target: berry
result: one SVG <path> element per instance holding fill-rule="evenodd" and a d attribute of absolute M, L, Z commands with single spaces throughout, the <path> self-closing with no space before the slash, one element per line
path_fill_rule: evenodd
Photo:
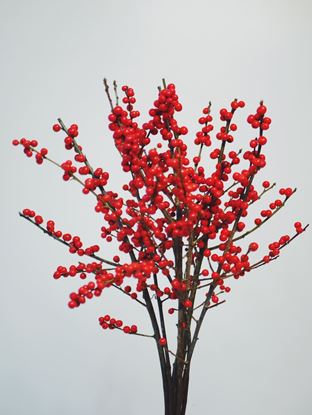
<path fill-rule="evenodd" d="M 167 345 L 167 341 L 166 338 L 163 337 L 159 339 L 159 342 L 160 346 L 161 346 L 163 347 Z"/>
<path fill-rule="evenodd" d="M 264 105 L 260 105 L 257 110 L 257 114 L 260 116 L 262 116 L 266 113 L 267 109 Z"/>
<path fill-rule="evenodd" d="M 185 308 L 188 308 L 192 307 L 192 301 L 188 299 L 186 300 L 185 300 L 183 304 Z"/>
<path fill-rule="evenodd" d="M 130 329 L 132 334 L 138 333 L 137 332 L 137 326 L 135 325 L 131 325 Z"/>
<path fill-rule="evenodd" d="M 59 132 L 61 130 L 61 126 L 58 124 L 54 124 L 53 127 L 52 126 L 54 132 Z"/>
<path fill-rule="evenodd" d="M 258 250 L 259 246 L 258 243 L 254 242 L 252 242 L 251 244 L 250 242 L 249 249 L 249 250 L 254 252 L 254 251 Z"/>

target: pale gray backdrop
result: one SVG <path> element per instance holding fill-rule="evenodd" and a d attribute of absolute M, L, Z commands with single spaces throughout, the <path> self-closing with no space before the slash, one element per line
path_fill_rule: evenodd
<path fill-rule="evenodd" d="M 311 49 L 311 1 L 156 1 L 13 1 L 0 1 L 1 24 L 1 213 L 1 344 L 0 412 L 4 415 L 44 415 L 161 414 L 163 405 L 158 364 L 154 344 L 148 340 L 100 330 L 96 318 L 108 312 L 130 323 L 135 322 L 148 333 L 150 327 L 139 306 L 124 299 L 111 291 L 73 312 L 66 307 L 68 293 L 78 286 L 75 280 L 53 280 L 52 274 L 57 265 L 75 262 L 65 249 L 17 216 L 20 209 L 29 207 L 56 221 L 61 229 L 80 234 L 87 243 L 97 242 L 102 219 L 93 212 L 93 199 L 83 196 L 76 183 L 64 183 L 58 170 L 49 164 L 38 166 L 9 144 L 14 137 L 38 138 L 56 160 L 64 161 L 68 156 L 63 148 L 62 138 L 51 131 L 51 126 L 60 115 L 66 123 L 76 122 L 80 125 L 81 141 L 94 164 L 112 171 L 110 188 L 118 188 L 125 180 L 119 169 L 119 159 L 107 127 L 108 108 L 102 85 L 103 76 L 134 86 L 143 117 L 152 104 L 162 77 L 175 83 L 185 110 L 179 117 L 190 129 L 189 143 L 193 140 L 197 118 L 202 107 L 211 99 L 215 113 L 235 97 L 246 100 L 247 106 L 238 116 L 238 123 L 244 124 L 248 114 L 254 111 L 260 99 L 264 99 L 273 121 L 266 150 L 268 167 L 259 180 L 274 179 L 282 186 L 298 186 L 298 192 L 288 205 L 259 235 L 263 252 L 268 243 L 293 230 L 293 221 L 300 219 L 305 223 L 311 221 Z M 311 415 L 311 230 L 284 251 L 279 260 L 232 284 L 232 291 L 225 305 L 212 311 L 204 326 L 193 365 L 190 392 L 189 414 L 242 415 Z M 245 145 L 254 134 L 249 128 L 242 128 L 235 145 Z"/>

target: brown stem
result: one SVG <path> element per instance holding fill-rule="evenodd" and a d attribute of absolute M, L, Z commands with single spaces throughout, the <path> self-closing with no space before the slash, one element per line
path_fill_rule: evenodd
<path fill-rule="evenodd" d="M 117 84 L 116 80 L 114 80 L 113 83 L 115 98 L 116 102 L 116 106 L 120 105 L 119 104 L 119 99 L 118 95 Z"/>
<path fill-rule="evenodd" d="M 105 90 L 110 106 L 111 110 L 115 109 L 114 108 L 111 96 L 110 97 L 109 86 L 106 78 L 103 79 L 103 85 L 104 83 Z"/>

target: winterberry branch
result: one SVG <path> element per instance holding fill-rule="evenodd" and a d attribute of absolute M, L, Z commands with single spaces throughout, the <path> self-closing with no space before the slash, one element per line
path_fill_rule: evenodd
<path fill-rule="evenodd" d="M 62 239 L 57 237 L 51 233 L 49 231 L 39 224 L 38 224 L 29 217 L 25 215 L 21 212 L 19 212 L 19 215 L 40 229 L 46 234 L 51 237 L 55 240 L 67 246 L 68 247 L 70 247 L 70 243 L 67 242 Z M 117 267 L 119 264 L 102 258 L 95 254 L 84 254 L 103 263 Z"/>
<path fill-rule="evenodd" d="M 42 226 L 34 221 L 29 217 L 20 212 L 19 211 L 19 215 L 40 229 L 46 234 L 51 237 L 55 240 L 59 242 L 68 247 L 70 247 L 70 243 L 67 242 L 62 239 L 57 237 L 50 232 Z M 95 254 L 84 254 L 103 263 L 105 263 L 109 265 L 113 265 L 115 269 L 119 264 L 110 261 L 102 258 L 99 256 Z M 120 287 L 113 283 L 112 282 L 112 286 L 125 294 L 130 297 L 130 294 L 125 291 Z M 146 307 L 146 304 L 142 301 L 137 298 L 134 298 L 135 301 Z M 110 269 L 105 269 L 108 270 Z"/>
<path fill-rule="evenodd" d="M 158 96 L 148 113 L 149 119 L 140 126 L 137 120 L 141 113 L 135 109 L 136 96 L 132 87 L 122 86 L 123 97 L 119 101 L 117 83 L 113 81 L 114 105 L 106 78 L 103 82 L 111 110 L 108 119 L 115 146 L 121 158 L 122 171 L 129 173 L 129 179 L 121 188 L 130 195 L 126 200 L 115 192 L 105 190 L 109 175 L 100 168 L 93 169 L 77 140 L 79 126 L 72 124 L 68 129 L 60 118 L 52 130 L 66 132 L 65 148 L 75 152 L 75 161 L 82 164 L 78 169 L 79 176 L 87 175 L 85 181 L 76 175 L 77 167 L 70 159 L 60 165 L 47 157 L 48 149 L 37 150 L 37 140 L 15 139 L 12 144 L 24 146 L 24 153 L 31 158 L 34 152 L 37 164 L 47 160 L 63 170 L 63 180 L 76 180 L 83 188 L 83 194 L 92 193 L 96 200 L 95 211 L 102 214 L 105 225 L 101 227 L 101 237 L 110 243 L 114 238 L 119 245 L 119 250 L 130 257 L 130 263 L 120 263 L 120 257 L 115 255 L 112 262 L 95 254 L 100 250 L 99 244 L 84 248 L 80 238 L 54 229 L 54 221 L 48 221 L 45 229 L 42 217 L 26 208 L 20 215 L 69 248 L 69 252 L 88 256 L 98 261 L 65 267 L 59 265 L 53 275 L 54 279 L 78 275 L 81 280 L 93 273 L 94 279 L 70 294 L 69 308 L 74 308 L 94 297 L 99 297 L 104 289 L 112 286 L 144 306 L 149 316 L 153 335 L 139 333 L 136 325 L 128 326 L 108 315 L 98 318 L 102 329 L 116 329 L 131 334 L 155 339 L 162 376 L 166 415 L 185 415 L 191 361 L 203 321 L 208 310 L 224 303 L 218 296 L 228 294 L 232 288 L 225 285 L 229 277 L 236 279 L 278 258 L 282 249 L 308 228 L 299 222 L 295 222 L 296 235 L 284 235 L 277 241 L 270 243 L 268 254 L 252 263 L 250 256 L 260 245 L 252 241 L 246 249 L 236 243 L 254 232 L 276 214 L 297 189 L 280 189 L 280 194 L 285 196 L 284 200 L 276 199 L 254 221 L 255 225 L 246 231 L 244 219 L 248 214 L 249 207 L 275 186 L 266 181 L 262 183 L 263 189 L 259 194 L 254 182 L 255 175 L 267 164 L 262 149 L 268 139 L 262 134 L 270 128 L 271 119 L 266 116 L 267 109 L 261 100 L 255 114 L 248 115 L 247 122 L 259 133 L 249 143 L 249 147 L 240 158 L 241 151 L 225 151 L 234 140 L 233 132 L 237 130 L 237 125 L 232 122 L 236 110 L 245 106 L 244 101 L 232 100 L 230 109 L 222 108 L 220 112 L 221 126 L 215 137 L 219 142 L 209 155 L 215 164 L 210 174 L 200 165 L 204 146 L 209 148 L 212 144 L 210 133 L 213 129 L 211 110 L 211 103 L 201 111 L 203 115 L 197 120 L 201 127 L 193 143 L 200 147 L 191 162 L 188 157 L 188 146 L 182 137 L 188 133 L 187 127 L 179 125 L 175 114 L 183 109 L 174 86 L 162 79 L 162 86 L 158 87 Z M 167 309 L 177 327 L 176 353 L 169 349 L 167 338 L 168 327 L 164 312 L 166 301 L 175 306 Z M 244 160 L 248 161 L 248 167 L 232 170 Z M 136 285 L 123 285 L 128 278 Z M 203 299 L 202 290 L 206 286 L 208 290 Z M 104 269 L 102 263 L 108 264 Z"/>
<path fill-rule="evenodd" d="M 95 177 L 94 170 L 90 164 L 86 156 L 82 151 L 75 138 L 73 134 L 71 134 L 63 122 L 59 117 L 58 120 L 58 121 L 62 129 L 67 135 L 68 136 L 72 138 L 72 141 L 74 146 L 75 152 L 84 157 L 84 163 L 89 170 L 91 175 L 93 178 Z M 106 193 L 103 186 L 100 185 L 99 188 L 102 194 L 106 194 Z"/>
<path fill-rule="evenodd" d="M 217 285 L 217 281 L 213 281 L 208 291 L 206 299 L 202 308 L 200 316 L 194 332 L 191 344 L 188 353 L 189 358 L 191 358 L 197 341 L 199 332 L 207 311 L 207 307 Z M 242 214 L 242 209 L 240 209 L 238 214 L 236 218 L 225 247 L 224 256 L 228 251 L 232 242 L 238 227 L 238 224 Z M 244 202 L 247 197 L 255 175 L 257 173 L 257 169 L 250 176 L 242 194 L 241 200 Z M 221 149 L 222 156 L 224 151 L 225 142 L 222 142 Z M 261 144 L 258 145 L 257 155 L 259 156 L 261 149 Z M 222 266 L 220 263 L 217 270 L 217 274 L 219 274 L 221 270 Z M 262 134 L 262 128 L 260 123 L 260 137 Z M 222 159 L 219 154 L 218 162 L 219 164 Z M 260 103 L 260 107 L 263 106 L 262 100 Z M 229 128 L 229 124 L 227 124 L 227 132 Z M 232 111 L 233 114 L 234 107 Z"/>
<path fill-rule="evenodd" d="M 283 207 L 284 207 L 289 197 L 286 197 L 283 203 L 274 210 L 271 215 L 267 217 L 263 220 L 257 225 L 252 228 L 241 235 L 237 237 L 232 239 L 232 242 L 235 242 L 244 238 L 252 233 L 262 226 L 265 223 L 269 220 Z M 220 248 L 220 244 L 210 247 L 209 250 L 212 251 Z M 293 194 L 295 193 L 297 189 L 296 188 L 293 190 Z M 270 187 L 272 188 L 275 184 Z M 261 193 L 264 194 L 265 192 Z"/>

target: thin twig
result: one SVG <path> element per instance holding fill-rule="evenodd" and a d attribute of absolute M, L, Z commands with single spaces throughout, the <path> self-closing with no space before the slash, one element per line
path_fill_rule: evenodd
<path fill-rule="evenodd" d="M 113 83 L 115 98 L 116 102 L 116 106 L 120 105 L 119 104 L 119 99 L 118 95 L 117 84 L 116 80 L 114 80 Z"/>
<path fill-rule="evenodd" d="M 129 332 L 131 333 L 127 333 L 127 334 L 139 336 L 144 337 L 151 338 L 155 338 L 155 335 L 149 335 L 141 333 L 135 332 L 137 333 L 133 332 Z M 117 330 L 123 331 L 123 329 L 115 325 L 114 324 L 114 329 L 119 329 Z"/>
<path fill-rule="evenodd" d="M 226 302 L 226 300 L 223 300 L 217 303 L 212 305 L 206 306 L 207 309 L 210 309 L 218 306 Z"/>
<path fill-rule="evenodd" d="M 114 108 L 111 96 L 110 97 L 109 86 L 107 82 L 107 80 L 108 79 L 104 78 L 103 83 L 105 88 L 105 92 L 107 96 L 112 112 Z"/>

